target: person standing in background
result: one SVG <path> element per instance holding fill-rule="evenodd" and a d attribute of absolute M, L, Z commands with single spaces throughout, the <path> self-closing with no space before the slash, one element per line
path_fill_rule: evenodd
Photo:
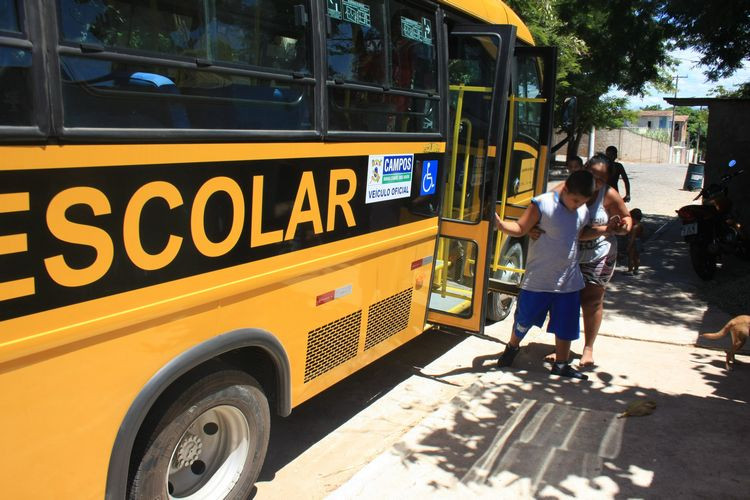
<path fill-rule="evenodd" d="M 571 156 L 573 157 L 568 157 L 566 161 L 566 165 L 568 169 L 569 174 L 575 171 L 580 170 L 584 168 L 583 162 L 580 156 Z"/>
<path fill-rule="evenodd" d="M 619 192 L 618 184 L 621 176 L 625 187 L 625 194 L 622 199 L 626 203 L 630 201 L 630 185 L 628 177 L 623 165 L 620 163 L 615 161 L 619 152 L 615 146 L 610 146 L 606 148 L 605 154 L 609 158 L 612 165 L 611 174 L 608 181 L 608 185 L 612 187 Z"/>

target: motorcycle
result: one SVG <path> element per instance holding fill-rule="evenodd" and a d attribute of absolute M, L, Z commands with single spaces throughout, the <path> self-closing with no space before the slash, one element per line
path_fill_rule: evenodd
<path fill-rule="evenodd" d="M 717 261 L 722 254 L 733 254 L 745 259 L 750 258 L 750 240 L 733 213 L 731 200 L 728 195 L 729 185 L 733 178 L 744 173 L 744 169 L 739 169 L 722 177 L 719 183 L 713 183 L 701 189 L 693 201 L 703 198 L 701 205 L 693 204 L 684 206 L 677 210 L 677 214 L 682 223 L 681 234 L 688 244 L 692 267 L 701 279 L 708 280 L 712 278 L 716 270 Z M 728 166 L 733 169 L 737 162 L 731 159 Z"/>

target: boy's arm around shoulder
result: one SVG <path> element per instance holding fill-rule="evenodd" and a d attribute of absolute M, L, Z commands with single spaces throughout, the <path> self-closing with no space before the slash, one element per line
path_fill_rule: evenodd
<path fill-rule="evenodd" d="M 540 213 L 538 208 L 534 202 L 531 202 L 518 220 L 516 221 L 501 220 L 499 216 L 495 212 L 495 222 L 498 229 L 502 232 L 511 236 L 518 237 L 526 235 L 540 220 Z"/>

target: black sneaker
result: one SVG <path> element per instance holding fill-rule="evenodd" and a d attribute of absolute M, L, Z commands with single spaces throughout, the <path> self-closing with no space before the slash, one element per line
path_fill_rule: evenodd
<path fill-rule="evenodd" d="M 568 363 L 560 363 L 554 362 L 550 372 L 552 375 L 556 375 L 578 379 L 587 380 L 588 376 L 575 369 Z"/>
<path fill-rule="evenodd" d="M 518 347 L 514 347 L 509 344 L 506 344 L 506 347 L 503 353 L 498 359 L 497 363 L 498 367 L 510 367 L 512 364 L 516 355 L 517 355 L 520 350 L 520 346 Z"/>

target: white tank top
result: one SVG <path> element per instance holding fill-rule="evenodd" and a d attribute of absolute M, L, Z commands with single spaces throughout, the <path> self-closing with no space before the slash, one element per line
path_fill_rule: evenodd
<path fill-rule="evenodd" d="M 616 238 L 613 234 L 609 236 L 601 236 L 593 240 L 583 241 L 579 241 L 579 248 L 580 252 L 579 257 L 581 263 L 587 263 L 600 260 L 608 255 L 612 252 L 616 252 Z M 604 207 L 604 198 L 610 187 L 605 185 L 600 190 L 593 204 L 589 206 L 590 220 L 587 225 L 596 226 L 606 225 L 609 221 L 609 217 Z"/>
<path fill-rule="evenodd" d="M 589 210 L 585 204 L 576 211 L 570 211 L 561 201 L 558 193 L 553 191 L 545 193 L 532 199 L 541 215 L 538 225 L 544 231 L 538 240 L 530 240 L 526 270 L 521 288 L 530 291 L 566 293 L 581 290 L 585 285 L 578 263 L 578 233 L 589 221 Z"/>

